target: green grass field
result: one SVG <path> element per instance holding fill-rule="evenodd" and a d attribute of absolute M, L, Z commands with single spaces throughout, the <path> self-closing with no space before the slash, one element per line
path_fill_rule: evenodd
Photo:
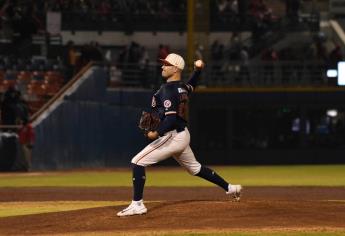
<path fill-rule="evenodd" d="M 223 167 L 217 166 L 211 167 L 227 180 L 233 183 L 240 183 L 245 186 L 345 186 L 345 165 L 301 165 L 293 166 L 239 166 Z M 105 186 L 130 186 L 132 185 L 130 168 L 122 170 L 79 171 L 37 172 L 17 174 L 0 174 L 0 187 L 23 187 L 46 186 L 59 186 L 63 187 L 74 186 L 92 187 Z M 163 186 L 167 187 L 174 186 L 213 186 L 202 179 L 193 177 L 181 168 L 169 168 L 159 167 L 157 168 L 147 168 L 147 179 L 146 186 Z"/>
<path fill-rule="evenodd" d="M 16 216 L 23 215 L 39 214 L 52 212 L 56 212 L 76 210 L 90 208 L 110 206 L 124 205 L 128 203 L 124 201 L 115 201 L 117 202 L 111 201 L 47 201 L 41 202 L 0 202 L 0 217 Z"/>

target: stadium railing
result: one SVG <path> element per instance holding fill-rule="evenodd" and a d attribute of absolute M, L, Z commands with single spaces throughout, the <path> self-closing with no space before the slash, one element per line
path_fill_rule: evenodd
<path fill-rule="evenodd" d="M 326 73 L 329 65 L 319 61 L 290 61 L 268 62 L 249 62 L 248 65 L 244 65 L 239 61 L 226 61 L 220 62 L 208 63 L 204 71 L 200 84 L 211 87 L 224 86 L 241 86 L 264 87 L 280 86 L 299 87 L 308 87 L 312 86 L 325 87 L 336 86 L 336 78 L 328 78 Z M 137 64 L 123 63 L 116 66 L 107 65 L 106 67 L 110 74 L 110 87 L 123 86 L 145 87 L 150 88 L 159 86 L 162 81 L 160 64 L 154 63 L 150 63 L 143 67 Z M 184 78 L 188 77 L 189 72 L 183 71 Z M 115 67 L 116 73 L 114 73 L 113 67 Z"/>

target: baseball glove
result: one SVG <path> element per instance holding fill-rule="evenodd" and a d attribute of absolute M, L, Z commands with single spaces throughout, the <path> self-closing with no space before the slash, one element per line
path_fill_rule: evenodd
<path fill-rule="evenodd" d="M 143 130 L 145 137 L 149 131 L 153 131 L 157 129 L 159 125 L 160 121 L 160 120 L 159 116 L 155 113 L 151 113 L 144 111 L 143 111 L 141 116 L 140 119 L 138 127 L 142 130 Z"/>

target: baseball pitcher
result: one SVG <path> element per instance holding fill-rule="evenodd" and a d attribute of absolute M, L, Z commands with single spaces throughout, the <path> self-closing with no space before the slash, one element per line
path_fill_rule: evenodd
<path fill-rule="evenodd" d="M 179 55 L 171 53 L 165 59 L 161 59 L 162 65 L 162 76 L 167 80 L 152 97 L 152 113 L 157 115 L 159 119 L 153 119 L 155 116 L 144 113 L 140 121 L 139 127 L 145 130 L 145 136 L 151 140 L 154 140 L 135 156 L 131 161 L 132 165 L 133 183 L 133 199 L 130 205 L 116 214 L 121 217 L 124 216 L 138 215 L 147 213 L 147 209 L 143 202 L 143 192 L 146 178 L 145 173 L 145 167 L 155 164 L 170 157 L 172 157 L 184 168 L 192 175 L 200 177 L 217 185 L 220 187 L 235 200 L 239 202 L 242 188 L 241 185 L 233 185 L 227 182 L 214 171 L 200 164 L 196 159 L 190 145 L 190 134 L 187 128 L 186 113 L 189 97 L 195 88 L 199 77 L 204 66 L 203 62 L 199 60 L 194 63 L 195 70 L 187 83 L 181 82 L 181 73 L 185 66 L 184 59 Z"/>

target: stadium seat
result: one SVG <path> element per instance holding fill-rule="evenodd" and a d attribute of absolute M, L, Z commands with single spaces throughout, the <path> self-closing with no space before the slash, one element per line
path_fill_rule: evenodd
<path fill-rule="evenodd" d="M 7 79 L 3 80 L 1 84 L 0 85 L 1 89 L 0 87 L 0 91 L 4 92 L 5 91 L 10 87 L 12 86 L 13 87 L 17 85 L 17 80 L 5 80 Z"/>
<path fill-rule="evenodd" d="M 44 73 L 42 72 L 34 71 L 32 74 L 32 78 L 27 86 L 27 91 L 29 96 L 30 95 L 43 96 L 45 93 L 44 89 L 42 87 L 45 81 L 44 78 Z"/>
<path fill-rule="evenodd" d="M 55 83 L 49 83 L 48 81 L 44 81 L 46 82 L 41 86 L 44 92 L 44 95 L 49 96 L 53 96 L 60 90 L 61 86 L 59 84 Z"/>
<path fill-rule="evenodd" d="M 23 70 L 19 72 L 17 76 L 17 80 L 22 83 L 29 83 L 32 77 L 32 73 L 29 71 Z"/>
<path fill-rule="evenodd" d="M 5 74 L 5 71 L 1 70 L 0 71 L 0 82 L 2 82 L 4 78 Z"/>
<path fill-rule="evenodd" d="M 63 81 L 63 77 L 60 72 L 51 70 L 45 73 L 45 80 L 48 81 L 50 82 L 48 83 L 55 83 L 62 84 L 64 80 Z"/>

